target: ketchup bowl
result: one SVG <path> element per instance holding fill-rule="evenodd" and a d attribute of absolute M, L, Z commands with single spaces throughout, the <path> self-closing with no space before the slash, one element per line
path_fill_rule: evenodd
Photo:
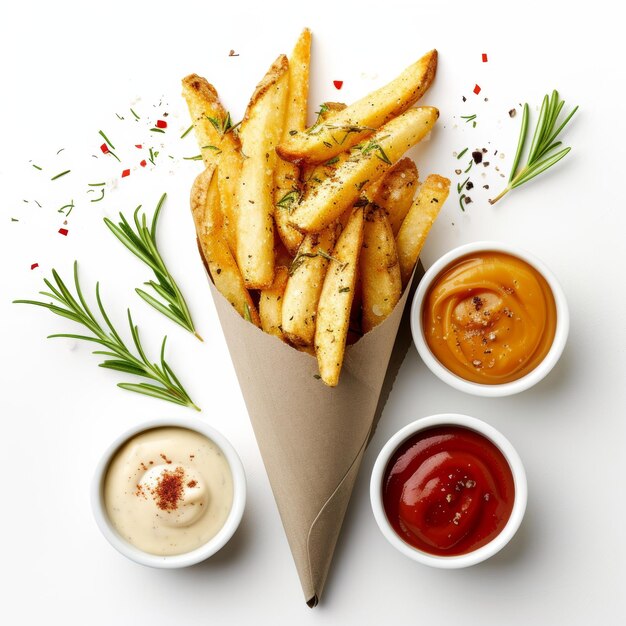
<path fill-rule="evenodd" d="M 488 559 L 502 549 L 512 538 L 522 522 L 527 502 L 527 482 L 524 468 L 519 456 L 509 441 L 498 431 L 487 423 L 472 417 L 456 414 L 438 414 L 420 419 L 404 427 L 389 439 L 380 452 L 373 467 L 370 485 L 370 498 L 375 519 L 384 537 L 399 551 L 413 560 L 430 566 L 448 569 L 468 567 Z"/>
<path fill-rule="evenodd" d="M 418 285 L 411 309 L 411 330 L 418 353 L 431 372 L 450 386 L 470 394 L 486 397 L 502 397 L 522 392 L 542 380 L 552 369 L 562 354 L 569 332 L 569 314 L 564 292 L 553 273 L 537 258 L 516 246 L 497 242 L 479 241 L 458 247 L 445 254 L 430 267 Z"/>

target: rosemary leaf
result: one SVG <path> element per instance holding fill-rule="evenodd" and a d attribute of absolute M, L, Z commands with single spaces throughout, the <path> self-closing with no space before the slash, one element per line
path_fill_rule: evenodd
<path fill-rule="evenodd" d="M 579 106 L 574 107 L 558 126 L 557 125 L 565 103 L 560 97 L 558 91 L 553 90 L 552 94 L 544 96 L 525 164 L 521 167 L 519 166 L 521 158 L 526 143 L 529 118 L 529 107 L 526 102 L 523 108 L 523 114 L 518 143 L 507 186 L 494 198 L 489 200 L 490 204 L 494 204 L 510 191 L 531 180 L 554 165 L 568 154 L 572 148 L 566 147 L 555 153 L 554 151 L 563 144 L 557 138 L 576 112 Z"/>
<path fill-rule="evenodd" d="M 133 215 L 133 226 L 126 217 L 120 212 L 120 222 L 116 224 L 104 217 L 105 224 L 121 243 L 138 258 L 151 268 L 155 275 L 157 282 L 151 281 L 144 283 L 152 288 L 170 305 L 169 307 L 138 287 L 136 291 L 142 299 L 173 321 L 195 335 L 198 339 L 203 340 L 195 329 L 192 318 L 184 298 L 178 286 L 166 267 L 158 249 L 156 238 L 158 221 L 166 196 L 164 192 L 157 205 L 150 225 L 145 214 L 140 214 L 141 206 L 137 207 Z"/>
<path fill-rule="evenodd" d="M 96 284 L 96 302 L 107 327 L 105 329 L 91 311 L 82 292 L 78 276 L 78 263 L 74 262 L 74 281 L 76 298 L 71 292 L 57 272 L 52 270 L 54 284 L 48 279 L 43 280 L 50 291 L 41 291 L 40 294 L 58 301 L 62 306 L 46 302 L 27 300 L 15 300 L 14 303 L 28 304 L 45 308 L 57 315 L 71 320 L 85 327 L 91 334 L 58 333 L 47 336 L 51 338 L 69 338 L 98 344 L 107 350 L 93 350 L 93 354 L 111 357 L 103 360 L 98 366 L 108 369 L 124 372 L 152 381 L 152 383 L 118 383 L 121 388 L 200 410 L 193 402 L 164 359 L 165 338 L 161 350 L 161 366 L 156 365 L 148 359 L 140 339 L 138 328 L 133 321 L 129 309 L 127 313 L 130 330 L 136 351 L 139 356 L 135 355 L 122 339 L 112 324 L 104 308 L 99 291 L 99 283 Z"/>

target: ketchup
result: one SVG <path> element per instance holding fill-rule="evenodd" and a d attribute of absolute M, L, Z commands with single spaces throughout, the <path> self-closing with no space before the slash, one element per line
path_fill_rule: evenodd
<path fill-rule="evenodd" d="M 383 487 L 383 503 L 387 517 L 395 531 L 404 541 L 416 548 L 434 555 L 449 556 L 467 554 L 486 544 L 501 532 L 510 517 L 515 495 L 513 475 L 505 457 L 495 445 L 481 434 L 466 428 L 455 426 L 446 426 L 421 431 L 401 445 L 391 459 L 385 472 Z"/>

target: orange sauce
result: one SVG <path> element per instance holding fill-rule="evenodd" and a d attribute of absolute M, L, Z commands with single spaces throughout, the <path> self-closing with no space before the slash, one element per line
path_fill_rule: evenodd
<path fill-rule="evenodd" d="M 537 270 L 521 259 L 502 252 L 485 251 L 470 254 L 455 261 L 441 272 L 432 283 L 423 303 L 422 316 L 425 339 L 433 355 L 451 372 L 469 381 L 485 384 L 499 384 L 519 379 L 535 368 L 547 354 L 553 342 L 556 326 L 556 307 L 553 294 L 546 280 Z"/>

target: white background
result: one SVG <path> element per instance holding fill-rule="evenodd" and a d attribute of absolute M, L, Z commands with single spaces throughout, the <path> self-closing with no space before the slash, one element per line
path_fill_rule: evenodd
<path fill-rule="evenodd" d="M 7 624 L 202 624 L 360 624 L 401 623 L 495 625 L 621 623 L 625 549 L 624 428 L 625 321 L 624 258 L 624 40 L 618 18 L 604 1 L 562 11 L 550 2 L 406 3 L 280 3 L 134 2 L 59 2 L 14 3 L 0 25 L 2 72 L 0 175 L 0 313 L 2 342 L 0 412 L 2 615 Z M 193 136 L 178 138 L 189 122 L 180 94 L 180 78 L 195 71 L 214 83 L 236 119 L 240 119 L 253 87 L 279 52 L 289 52 L 303 25 L 314 33 L 311 108 L 328 99 L 352 101 L 387 81 L 432 46 L 440 51 L 439 75 L 423 102 L 440 107 L 442 116 L 430 141 L 414 152 L 422 177 L 434 171 L 452 178 L 453 190 L 423 253 L 425 266 L 456 245 L 478 239 L 495 239 L 520 244 L 544 260 L 562 281 L 571 309 L 571 335 L 561 362 L 544 382 L 517 397 L 493 400 L 470 397 L 448 388 L 427 371 L 411 346 L 374 439 L 365 456 L 320 607 L 307 609 L 197 254 L 187 201 L 189 185 L 201 164 L 181 159 L 198 153 Z M 128 562 L 104 541 L 91 516 L 88 494 L 92 471 L 101 452 L 124 428 L 157 415 L 187 415 L 191 411 L 118 390 L 119 375 L 98 369 L 87 345 L 44 337 L 75 328 L 45 311 L 10 304 L 11 299 L 34 297 L 53 266 L 69 279 L 73 259 L 78 259 L 85 292 L 92 294 L 97 279 L 113 319 L 122 327 L 126 307 L 130 305 L 149 350 L 154 353 L 163 334 L 169 335 L 168 358 L 203 411 L 198 417 L 220 429 L 238 449 L 248 473 L 249 499 L 243 522 L 232 542 L 208 562 L 182 571 L 154 571 Z M 507 548 L 488 562 L 463 571 L 438 571 L 410 562 L 387 544 L 376 528 L 368 501 L 368 477 L 377 452 L 392 433 L 419 416 L 448 411 L 472 414 L 496 426 L 514 443 L 527 468 L 530 501 L 522 529 Z M 455 150 L 484 147 L 501 152 L 474 182 L 500 188 L 497 164 L 507 176 L 520 122 L 507 112 L 526 100 L 534 107 L 555 87 L 580 110 L 564 137 L 573 152 L 553 170 L 491 207 L 482 188 L 463 214 L 458 204 Z M 106 230 L 101 219 L 142 203 L 150 213 L 163 190 L 169 193 L 160 228 L 161 249 L 187 297 L 204 344 L 163 319 L 132 293 L 149 274 Z M 123 164 L 99 153 L 100 128 L 114 141 Z M 154 166 L 137 167 L 147 146 L 165 143 Z M 74 199 L 66 238 L 57 233 L 64 218 L 56 209 Z M 105 200 L 95 204 L 86 184 L 107 181 Z M 156 118 L 168 119 L 168 133 L 157 136 L 147 130 Z M 477 113 L 476 129 L 458 116 Z M 67 168 L 72 173 L 54 182 L 49 178 Z M 122 166 L 133 169 L 129 178 L 120 179 Z M 134 124 L 130 105 L 143 117 Z M 331 81 L 344 80 L 341 92 Z"/>

